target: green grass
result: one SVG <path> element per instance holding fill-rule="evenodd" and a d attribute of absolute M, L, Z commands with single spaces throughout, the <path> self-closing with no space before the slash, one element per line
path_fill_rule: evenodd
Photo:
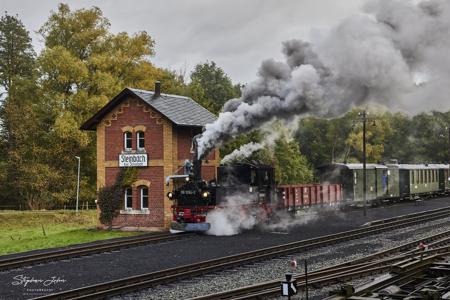
<path fill-rule="evenodd" d="M 119 237 L 135 235 L 139 233 L 127 232 L 97 230 L 97 213 L 95 210 L 83 211 L 77 214 L 72 211 L 64 211 L 0 211 L 0 255 L 40 249 L 65 246 L 74 244 Z"/>

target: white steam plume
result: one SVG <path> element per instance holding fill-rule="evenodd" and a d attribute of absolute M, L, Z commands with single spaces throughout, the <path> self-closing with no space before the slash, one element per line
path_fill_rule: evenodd
<path fill-rule="evenodd" d="M 211 228 L 206 233 L 210 235 L 225 236 L 235 235 L 246 229 L 252 229 L 258 222 L 258 217 L 263 211 L 257 207 L 252 207 L 251 205 L 254 201 L 254 195 L 238 193 L 227 197 L 223 204 L 223 208 L 218 208 L 207 214 L 206 222 L 211 223 Z M 243 209 L 243 206 L 248 206 L 248 210 Z"/>
<path fill-rule="evenodd" d="M 242 160 L 248 157 L 254 152 L 263 148 L 263 144 L 251 142 L 250 143 L 242 145 L 239 149 L 236 149 L 232 152 L 224 157 L 221 162 L 222 164 L 226 164 L 230 163 L 234 161 Z"/>
<path fill-rule="evenodd" d="M 415 1 L 399 0 L 380 0 L 368 2 L 361 14 L 347 18 L 327 34 L 312 37 L 314 44 L 292 39 L 282 44 L 285 61 L 280 62 L 270 59 L 262 62 L 257 79 L 243 88 L 241 98 L 231 100 L 225 104 L 223 110 L 216 121 L 205 126 L 205 131 L 199 141 L 199 156 L 203 157 L 209 150 L 240 134 L 259 128 L 274 119 L 287 120 L 307 114 L 323 117 L 333 117 L 344 113 L 355 106 L 373 101 L 397 110 L 406 110 L 412 112 L 433 109 L 449 109 L 449 103 L 446 97 L 450 92 L 450 57 L 447 52 L 450 47 L 450 1 L 446 0 Z"/>

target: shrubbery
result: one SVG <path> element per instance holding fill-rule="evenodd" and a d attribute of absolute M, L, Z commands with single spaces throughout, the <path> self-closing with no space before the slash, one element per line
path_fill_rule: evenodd
<path fill-rule="evenodd" d="M 131 185 L 136 179 L 138 169 L 134 168 L 122 168 L 119 172 L 113 185 L 100 188 L 98 194 L 98 205 L 100 209 L 100 222 L 105 225 L 108 225 L 108 229 L 111 230 L 112 226 L 112 222 L 113 218 L 117 216 L 122 205 L 123 201 L 123 197 L 124 191 L 126 187 Z"/>

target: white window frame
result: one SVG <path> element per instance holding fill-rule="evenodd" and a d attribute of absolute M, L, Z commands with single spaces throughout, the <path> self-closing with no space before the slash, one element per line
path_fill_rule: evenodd
<path fill-rule="evenodd" d="M 125 210 L 132 210 L 133 199 L 132 190 L 132 188 L 131 187 L 127 187 L 126 189 L 125 187 L 124 198 L 124 203 L 125 201 L 124 206 Z M 131 198 L 131 205 L 129 208 L 127 205 L 128 191 L 129 191 L 132 193 L 129 195 Z"/>
<path fill-rule="evenodd" d="M 124 150 L 127 151 L 131 151 L 132 149 L 132 133 L 130 131 L 126 131 L 123 136 L 124 138 Z M 129 139 L 131 143 L 131 147 L 128 148 L 127 146 L 128 134 L 130 138 Z"/>
<path fill-rule="evenodd" d="M 146 186 L 141 186 L 140 189 L 140 198 L 141 210 L 148 210 L 149 202 L 149 188 Z M 145 188 L 147 191 L 147 207 L 143 207 L 143 192 Z"/>
<path fill-rule="evenodd" d="M 140 150 L 145 150 L 145 135 L 144 131 L 137 131 L 136 135 L 137 145 L 137 149 Z M 143 147 L 140 147 L 140 142 L 141 138 L 142 138 L 144 145 Z"/>

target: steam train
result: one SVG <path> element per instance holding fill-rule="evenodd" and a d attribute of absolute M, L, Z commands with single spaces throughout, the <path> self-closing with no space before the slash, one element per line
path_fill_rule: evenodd
<path fill-rule="evenodd" d="M 362 205 L 363 182 L 362 178 L 363 168 L 362 164 L 345 164 L 335 163 L 323 166 L 317 169 L 322 184 L 304 184 L 276 186 L 273 167 L 257 163 L 242 163 L 231 165 L 219 166 L 217 170 L 217 179 L 209 182 L 202 180 L 201 173 L 201 160 L 198 156 L 194 136 L 193 151 L 193 166 L 186 167 L 186 175 L 171 175 L 167 180 L 167 185 L 171 179 L 175 188 L 167 194 L 168 198 L 174 201 L 172 208 L 173 218 L 171 224 L 171 231 L 208 231 L 211 225 L 207 221 L 207 215 L 211 210 L 223 208 L 231 205 L 239 205 L 239 211 L 251 213 L 256 211 L 261 215 L 257 218 L 264 219 L 269 218 L 275 209 L 282 208 L 292 212 L 309 207 L 327 205 L 341 207 Z M 450 193 L 450 178 L 449 165 L 439 164 L 399 164 L 395 161 L 385 164 L 366 164 L 366 205 L 377 206 L 383 203 L 389 203 L 408 200 L 414 200 L 420 197 L 429 197 L 445 195 Z M 230 203 L 230 199 L 237 195 L 241 200 L 237 203 Z"/>
<path fill-rule="evenodd" d="M 194 168 L 195 172 L 191 172 L 187 175 L 174 175 L 167 179 L 173 181 L 174 190 L 166 194 L 168 198 L 174 201 L 172 208 L 173 216 L 171 226 L 171 231 L 194 231 L 203 232 L 210 229 L 210 223 L 207 222 L 206 217 L 209 212 L 214 209 L 221 209 L 228 205 L 239 205 L 240 209 L 249 213 L 257 211 L 261 215 L 256 217 L 261 218 L 265 218 L 272 213 L 273 208 L 272 206 L 275 201 L 275 190 L 274 171 L 273 167 L 256 163 L 240 163 L 240 164 L 221 166 L 217 168 L 217 179 L 209 182 L 202 180 L 198 169 Z M 229 201 L 234 196 L 240 197 L 239 201 L 234 203 Z"/>

